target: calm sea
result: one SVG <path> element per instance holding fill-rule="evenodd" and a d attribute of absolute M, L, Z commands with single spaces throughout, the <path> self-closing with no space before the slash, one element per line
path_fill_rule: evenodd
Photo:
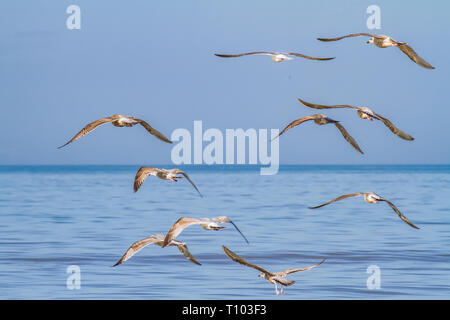
<path fill-rule="evenodd" d="M 450 299 L 450 166 L 282 166 L 275 176 L 260 176 L 258 167 L 222 166 L 183 167 L 205 196 L 201 199 L 187 181 L 170 182 L 149 177 L 136 194 L 131 188 L 138 166 L 0 166 L 0 299 L 417 299 Z M 251 242 L 248 246 L 232 226 L 220 231 L 206 231 L 197 226 L 188 227 L 178 238 L 186 242 L 191 252 L 203 265 L 197 266 L 188 261 L 173 247 L 148 246 L 128 261 L 117 267 L 111 267 L 134 241 L 156 233 L 165 233 L 179 217 L 213 217 L 225 214 L 234 221 Z M 273 271 L 308 266 L 326 258 L 325 262 L 314 270 L 288 275 L 297 283 L 287 288 L 285 297 L 275 297 L 273 285 L 258 277 L 258 271 L 235 263 L 225 256 L 221 248 L 222 243 L 251 262 Z M 416 230 L 403 223 L 386 203 L 368 204 L 361 198 L 350 198 L 316 210 L 307 209 L 343 194 L 370 190 L 392 201 L 421 230 Z M 72 265 L 78 266 L 80 273 L 80 289 L 69 289 L 67 268 Z M 375 266 L 376 274 L 367 271 L 370 266 Z M 379 289 L 370 286 L 379 283 Z"/>

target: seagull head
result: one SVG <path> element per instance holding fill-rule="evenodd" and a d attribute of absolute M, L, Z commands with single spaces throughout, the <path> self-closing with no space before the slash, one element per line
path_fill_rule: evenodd
<path fill-rule="evenodd" d="M 382 199 L 380 196 L 373 192 L 368 192 L 364 194 L 364 199 L 365 197 L 366 202 L 371 203 L 378 203 L 378 201 Z"/>

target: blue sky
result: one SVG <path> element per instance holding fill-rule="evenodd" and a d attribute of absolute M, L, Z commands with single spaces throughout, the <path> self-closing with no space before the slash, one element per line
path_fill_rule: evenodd
<path fill-rule="evenodd" d="M 332 110 L 324 113 L 341 121 L 366 153 L 361 155 L 349 147 L 333 126 L 320 127 L 309 122 L 288 132 L 280 141 L 280 159 L 282 164 L 369 164 L 450 163 L 448 91 L 450 2 L 444 1 L 366 1 L 99 1 L 10 1 L 1 1 L 0 38 L 0 99 L 3 121 L 0 130 L 0 164 L 170 164 L 171 146 L 148 136 L 142 128 L 120 129 L 107 124 L 64 149 L 56 150 L 90 121 L 116 113 L 141 117 L 168 136 L 177 128 L 193 130 L 193 120 L 203 120 L 203 128 L 244 128 L 281 128 L 294 119 L 315 113 L 299 104 L 297 98 L 321 104 L 350 104 L 369 107 L 388 118 L 401 129 L 415 137 L 413 142 L 401 140 L 380 123 L 361 120 L 351 110 Z M 354 32 L 371 32 L 391 35 L 394 39 L 407 42 L 437 69 L 428 71 L 416 65 L 395 48 L 381 49 L 366 44 L 366 38 L 353 38 L 331 43 L 318 42 L 315 38 L 337 36 Z M 288 51 L 323 57 L 336 56 L 334 61 L 320 62 L 298 59 L 277 64 L 264 56 L 245 57 L 237 59 L 219 59 L 214 53 L 237 53 L 257 50 Z M 381 30 L 368 30 L 366 8 L 373 3 L 381 7 Z M 81 7 L 81 30 L 68 30 L 66 9 L 71 3 Z"/>

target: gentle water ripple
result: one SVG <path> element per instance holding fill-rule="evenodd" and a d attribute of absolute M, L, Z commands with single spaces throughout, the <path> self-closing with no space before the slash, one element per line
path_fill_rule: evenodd
<path fill-rule="evenodd" d="M 260 176 L 258 167 L 232 166 L 202 166 L 185 168 L 206 198 L 200 198 L 186 181 L 175 183 L 149 178 L 137 193 L 132 192 L 132 182 L 138 166 L 0 166 L 0 299 L 291 299 L 448 299 L 450 295 L 450 166 L 283 166 L 276 176 Z M 197 266 L 188 261 L 174 248 L 147 247 L 130 260 L 117 267 L 112 267 L 132 242 L 152 234 L 165 233 L 180 216 L 212 217 L 226 214 L 235 222 L 251 242 L 248 246 L 232 226 L 217 232 L 203 230 L 195 226 L 188 228 L 179 236 L 203 266 Z M 297 283 L 286 289 L 286 297 L 275 297 L 273 286 L 258 277 L 258 271 L 234 263 L 223 254 L 222 244 L 253 262 L 274 271 L 313 264 L 326 257 L 326 262 L 314 270 L 289 275 Z M 316 210 L 309 210 L 308 206 L 319 204 L 341 194 L 357 191 L 373 191 L 390 199 L 421 230 L 415 230 L 404 224 L 386 204 L 368 205 L 360 198 L 347 199 Z M 81 290 L 66 289 L 68 265 L 78 265 L 81 269 Z M 370 264 L 381 267 L 381 290 L 368 290 L 366 284 Z"/>

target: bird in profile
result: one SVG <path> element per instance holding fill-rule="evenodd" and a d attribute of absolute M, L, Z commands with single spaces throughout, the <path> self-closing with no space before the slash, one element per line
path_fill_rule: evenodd
<path fill-rule="evenodd" d="M 228 257 L 234 261 L 246 266 L 253 268 L 261 272 L 258 277 L 263 277 L 270 283 L 275 284 L 275 291 L 276 295 L 279 295 L 278 284 L 280 285 L 281 295 L 284 295 L 283 286 L 290 286 L 296 282 L 285 278 L 289 274 L 301 271 L 307 271 L 317 267 L 318 266 L 323 263 L 327 259 L 324 259 L 320 262 L 314 265 L 308 267 L 300 268 L 289 269 L 279 272 L 270 272 L 257 265 L 250 263 L 223 245 L 222 246 L 223 250 Z"/>
<path fill-rule="evenodd" d="M 169 180 L 175 182 L 179 179 L 183 178 L 183 175 L 190 183 L 195 189 L 202 198 L 203 196 L 195 185 L 186 173 L 179 169 L 171 169 L 169 170 L 143 166 L 137 171 L 134 182 L 134 192 L 137 192 L 140 187 L 147 177 L 150 175 L 157 177 L 164 180 Z M 178 176 L 181 174 L 182 176 Z"/>
<path fill-rule="evenodd" d="M 311 209 L 316 209 L 337 201 L 339 201 L 350 197 L 363 196 L 365 201 L 369 203 L 377 203 L 381 201 L 386 202 L 397 214 L 400 218 L 402 220 L 406 223 L 413 228 L 418 229 L 420 229 L 418 227 L 413 224 L 397 209 L 395 205 L 388 200 L 372 192 L 364 192 L 362 193 L 356 193 L 346 194 L 332 200 L 323 204 L 313 207 L 308 207 Z"/>
<path fill-rule="evenodd" d="M 374 112 L 370 109 L 366 107 L 359 107 L 348 105 L 332 105 L 328 106 L 324 105 L 314 104 L 304 101 L 299 98 L 299 102 L 310 108 L 319 109 L 345 108 L 348 108 L 356 110 L 359 117 L 363 119 L 367 119 L 371 121 L 374 119 L 381 121 L 395 134 L 402 139 L 411 141 L 415 139 L 414 138 L 396 127 L 386 118 Z"/>
<path fill-rule="evenodd" d="M 126 116 L 117 114 L 97 120 L 87 125 L 80 131 L 70 140 L 65 144 L 57 148 L 59 149 L 69 144 L 70 143 L 79 139 L 92 131 L 102 124 L 109 123 L 117 127 L 131 127 L 137 124 L 142 125 L 148 132 L 156 137 L 161 140 L 167 143 L 173 143 L 161 133 L 152 127 L 145 121 L 135 117 Z"/>
<path fill-rule="evenodd" d="M 164 239 L 164 235 L 160 234 L 156 234 L 135 242 L 131 245 L 120 259 L 114 266 L 119 265 L 128 260 L 138 252 L 148 245 L 154 244 L 162 247 Z M 187 245 L 183 242 L 174 239 L 169 242 L 167 246 L 176 246 L 185 257 L 190 261 L 198 265 L 201 265 L 190 252 L 187 247 Z"/>
<path fill-rule="evenodd" d="M 327 58 L 323 58 L 307 56 L 299 53 L 289 53 L 273 52 L 259 51 L 257 52 L 253 52 L 238 54 L 215 54 L 216 56 L 224 58 L 228 58 L 245 56 L 250 55 L 267 55 L 271 57 L 272 61 L 277 62 L 281 62 L 285 60 L 290 60 L 294 59 L 290 56 L 294 56 L 312 60 L 317 60 L 322 61 L 331 60 L 335 58 L 336 57 Z"/>
<path fill-rule="evenodd" d="M 345 139 L 359 152 L 363 155 L 363 151 L 360 148 L 355 139 L 351 136 L 349 134 L 343 126 L 339 122 L 328 117 L 322 114 L 314 114 L 314 115 L 303 117 L 295 120 L 286 126 L 274 139 L 282 135 L 286 131 L 295 127 L 306 121 L 312 120 L 318 125 L 325 125 L 331 123 L 335 125 L 339 130 Z"/>
<path fill-rule="evenodd" d="M 225 228 L 225 227 L 218 225 L 224 223 L 231 223 L 241 235 L 247 243 L 249 243 L 247 239 L 239 229 L 228 217 L 224 216 L 220 216 L 215 218 L 199 218 L 183 217 L 179 219 L 174 223 L 165 237 L 162 247 L 166 246 L 174 239 L 186 228 L 192 225 L 198 224 L 205 230 L 220 230 Z"/>
<path fill-rule="evenodd" d="M 372 43 L 380 48 L 395 47 L 399 48 L 402 52 L 408 56 L 411 60 L 420 66 L 429 69 L 436 69 L 432 66 L 422 58 L 405 42 L 401 42 L 397 41 L 390 37 L 385 35 L 376 35 L 368 33 L 354 33 L 335 38 L 317 38 L 318 40 L 327 42 L 331 41 L 335 41 L 350 37 L 365 36 L 371 37 L 366 43 Z"/>

